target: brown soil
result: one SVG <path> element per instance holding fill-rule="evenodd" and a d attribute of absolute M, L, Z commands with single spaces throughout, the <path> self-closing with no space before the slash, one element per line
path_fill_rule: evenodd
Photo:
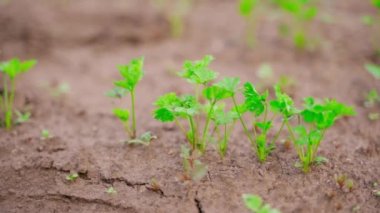
<path fill-rule="evenodd" d="M 253 50 L 247 49 L 241 40 L 245 26 L 236 12 L 235 1 L 198 1 L 189 18 L 186 35 L 179 39 L 170 39 L 168 24 L 160 13 L 156 12 L 146 1 L 120 1 L 82 0 L 50 1 L 46 0 L 22 1 L 14 0 L 0 5 L 0 60 L 16 56 L 24 58 L 36 58 L 39 62 L 36 68 L 24 76 L 18 85 L 17 105 L 19 109 L 29 109 L 33 115 L 31 122 L 16 127 L 10 132 L 0 129 L 0 212 L 243 212 L 247 212 L 241 198 L 242 193 L 260 194 L 268 203 L 284 212 L 349 212 L 358 207 L 360 212 L 380 212 L 380 200 L 372 194 L 374 182 L 380 183 L 380 122 L 369 122 L 366 117 L 368 112 L 362 105 L 364 94 L 372 88 L 380 89 L 380 85 L 363 68 L 363 64 L 371 60 L 372 52 L 368 28 L 361 24 L 360 16 L 374 12 L 366 1 L 350 0 L 335 1 L 329 11 L 333 16 L 333 24 L 318 22 L 316 28 L 323 40 L 319 50 L 313 53 L 301 53 L 294 50 L 291 45 L 277 36 L 275 23 L 270 17 L 264 18 L 258 32 L 258 46 Z M 311 173 L 305 175 L 293 166 L 297 158 L 294 150 L 287 150 L 280 144 L 265 164 L 259 164 L 240 128 L 237 128 L 231 140 L 227 157 L 223 162 L 211 145 L 202 160 L 210 167 L 207 177 L 201 182 L 183 183 L 176 177 L 183 170 L 179 155 L 180 145 L 186 143 L 178 130 L 169 125 L 162 125 L 151 118 L 152 102 L 160 95 L 168 91 L 185 92 L 191 89 L 181 80 L 171 74 L 168 69 L 180 70 L 183 59 L 197 59 L 206 54 L 213 54 L 216 60 L 212 67 L 224 76 L 238 76 L 247 81 L 258 82 L 254 71 L 264 62 L 271 63 L 277 74 L 283 74 L 298 80 L 293 95 L 298 104 L 305 96 L 330 97 L 356 106 L 358 113 L 356 117 L 340 121 L 327 135 L 319 153 L 331 160 L 327 164 L 315 167 Z M 160 137 L 148 147 L 130 147 L 121 143 L 126 136 L 121 125 L 110 113 L 115 103 L 103 95 L 119 75 L 114 65 L 126 63 L 132 58 L 144 55 L 146 75 L 138 89 L 138 120 L 139 132 L 150 130 Z M 71 93 L 62 98 L 53 98 L 45 85 L 55 85 L 66 81 L 71 87 Z M 345 174 L 354 180 L 355 186 L 353 192 L 341 191 L 333 178 L 338 174 Z M 79 172 L 80 178 L 72 184 L 65 180 L 66 175 L 74 171 Z M 40 140 L 40 132 L 45 127 L 55 136 L 47 140 Z M 152 191 L 149 186 L 152 177 L 157 180 L 162 191 Z M 110 196 L 104 191 L 112 185 L 118 193 Z"/>

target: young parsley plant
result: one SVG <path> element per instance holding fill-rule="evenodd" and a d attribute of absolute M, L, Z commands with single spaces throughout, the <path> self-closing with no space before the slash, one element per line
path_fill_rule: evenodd
<path fill-rule="evenodd" d="M 138 84 L 142 79 L 144 75 L 143 67 L 145 59 L 141 58 L 131 60 L 129 64 L 125 65 L 119 65 L 118 69 L 122 78 L 122 79 L 114 82 L 115 88 L 107 93 L 107 96 L 120 99 L 130 93 L 130 106 L 131 110 L 124 108 L 115 108 L 112 113 L 121 121 L 124 127 L 130 138 L 128 142 L 130 144 L 141 144 L 148 145 L 155 137 L 149 132 L 145 133 L 139 137 L 137 137 L 136 110 L 135 101 L 136 103 L 136 88 Z"/>
<path fill-rule="evenodd" d="M 4 125 L 6 129 L 10 129 L 13 124 L 14 102 L 15 98 L 16 82 L 16 78 L 20 75 L 27 72 L 36 65 L 36 60 L 21 61 L 16 58 L 5 62 L 0 63 L 0 74 L 2 74 L 3 84 L 3 91 L 0 97 L 0 111 L 3 111 L 4 115 Z"/>

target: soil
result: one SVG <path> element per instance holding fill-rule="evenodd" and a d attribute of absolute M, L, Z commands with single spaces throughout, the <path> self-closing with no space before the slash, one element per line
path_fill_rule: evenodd
<path fill-rule="evenodd" d="M 146 1 L 136 0 L 131 1 L 71 0 L 59 1 L 37 0 L 0 1 L 0 59 L 5 60 L 12 57 L 37 58 L 38 66 L 20 79 L 17 89 L 16 107 L 33 112 L 31 121 L 16 127 L 11 131 L 0 130 L 0 212 L 198 212 L 203 213 L 248 212 L 240 198 L 243 193 L 259 194 L 267 202 L 284 212 L 380 212 L 380 199 L 373 196 L 374 182 L 380 183 L 380 121 L 371 122 L 367 118 L 369 110 L 363 107 L 364 94 L 372 88 L 380 90 L 380 84 L 365 71 L 362 65 L 373 60 L 369 29 L 361 23 L 360 16 L 375 13 L 367 1 L 349 0 L 338 0 L 322 6 L 322 10 L 331 13 L 332 23 L 317 21 L 315 30 L 322 39 L 318 50 L 311 53 L 297 52 L 290 43 L 277 35 L 276 22 L 271 16 L 264 17 L 258 31 L 258 42 L 254 49 L 247 48 L 243 42 L 244 23 L 237 13 L 235 1 L 219 0 L 197 1 L 187 20 L 186 33 L 176 40 L 170 37 L 168 24 L 163 15 Z M 183 182 L 177 177 L 182 171 L 182 162 L 179 156 L 180 146 L 187 141 L 173 125 L 163 125 L 152 119 L 153 101 L 159 96 L 170 91 L 182 93 L 191 91 L 190 87 L 170 71 L 179 70 L 184 59 L 200 59 L 204 54 L 213 54 L 217 60 L 211 66 L 223 76 L 235 76 L 257 83 L 256 70 L 263 63 L 271 63 L 277 75 L 285 75 L 297 80 L 292 95 L 299 105 L 305 96 L 328 97 L 356 106 L 357 116 L 339 121 L 327 134 L 319 153 L 328 158 L 328 163 L 314 168 L 308 175 L 293 167 L 297 159 L 295 151 L 279 143 L 278 148 L 263 165 L 258 162 L 240 127 L 234 132 L 226 158 L 222 161 L 211 145 L 202 159 L 209 167 L 208 176 L 199 182 Z M 127 137 L 121 125 L 111 113 L 113 107 L 124 103 L 115 103 L 103 95 L 119 75 L 114 65 L 127 63 L 132 57 L 145 56 L 146 75 L 138 89 L 138 132 L 151 131 L 159 137 L 149 146 L 128 146 L 121 143 Z M 333 178 L 343 173 L 354 180 L 354 191 L 341 190 Z M 63 82 L 70 84 L 71 92 L 58 98 L 51 96 L 52 88 Z M 79 172 L 79 178 L 74 182 L 69 182 L 64 178 L 71 172 Z M 48 129 L 54 137 L 42 140 L 40 135 L 41 129 Z M 149 185 L 154 177 L 162 190 L 153 191 Z M 118 194 L 107 194 L 106 189 L 112 185 Z"/>

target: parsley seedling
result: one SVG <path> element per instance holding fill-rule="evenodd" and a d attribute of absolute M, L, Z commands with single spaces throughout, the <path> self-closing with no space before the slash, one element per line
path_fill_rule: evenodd
<path fill-rule="evenodd" d="M 105 94 L 110 97 L 121 99 L 129 93 L 130 95 L 130 104 L 131 110 L 124 108 L 115 108 L 112 113 L 121 121 L 124 127 L 130 138 L 127 142 L 131 144 L 141 144 L 148 145 L 154 137 L 150 133 L 146 133 L 141 136 L 137 139 L 136 118 L 136 108 L 135 103 L 136 91 L 136 87 L 142 79 L 144 75 L 143 67 L 144 63 L 144 58 L 140 58 L 136 59 L 133 59 L 129 64 L 125 65 L 119 65 L 118 69 L 123 80 L 115 81 L 114 84 L 115 88 Z"/>
<path fill-rule="evenodd" d="M 264 203 L 264 202 L 260 196 L 248 194 L 243 194 L 242 198 L 247 208 L 253 213 L 280 213 L 280 211 L 271 207 L 269 204 Z"/>
<path fill-rule="evenodd" d="M 35 66 L 36 62 L 35 60 L 20 61 L 20 60 L 16 58 L 5 62 L 0 63 L 0 73 L 2 74 L 3 84 L 3 92 L 0 97 L 0 111 L 4 111 L 4 126 L 8 129 L 12 128 L 13 122 L 13 118 L 15 94 L 16 84 L 16 78 L 23 73 L 25 73 Z"/>
<path fill-rule="evenodd" d="M 346 116 L 351 116 L 355 115 L 355 111 L 353 107 L 347 106 L 335 100 L 326 99 L 323 103 L 317 103 L 312 96 L 304 99 L 304 109 L 299 114 L 305 124 L 301 124 L 294 127 L 286 120 L 286 125 L 290 134 L 290 137 L 297 151 L 300 161 L 298 166 L 305 172 L 309 172 L 311 164 L 316 163 L 318 148 L 325 135 L 326 131 L 333 126 L 337 119 Z"/>

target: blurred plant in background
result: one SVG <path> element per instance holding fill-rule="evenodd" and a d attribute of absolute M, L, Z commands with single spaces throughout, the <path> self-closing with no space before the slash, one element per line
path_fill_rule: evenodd
<path fill-rule="evenodd" d="M 371 41 L 375 52 L 375 56 L 380 57 L 380 0 L 371 0 L 372 5 L 376 8 L 376 14 L 372 15 L 367 15 L 362 17 L 362 22 L 372 28 L 372 36 Z"/>
<path fill-rule="evenodd" d="M 282 35 L 291 37 L 293 43 L 298 49 L 307 50 L 311 50 L 315 49 L 317 38 L 313 37 L 311 32 L 312 23 L 318 15 L 319 9 L 317 3 L 319 2 L 316 0 L 272 0 L 273 4 L 286 16 L 290 16 L 282 19 L 286 21 L 279 26 L 279 30 Z"/>
<path fill-rule="evenodd" d="M 164 13 L 165 17 L 168 21 L 170 25 L 171 35 L 174 37 L 180 37 L 183 35 L 185 28 L 185 19 L 191 9 L 193 4 L 192 0 L 152 0 L 155 7 Z"/>

